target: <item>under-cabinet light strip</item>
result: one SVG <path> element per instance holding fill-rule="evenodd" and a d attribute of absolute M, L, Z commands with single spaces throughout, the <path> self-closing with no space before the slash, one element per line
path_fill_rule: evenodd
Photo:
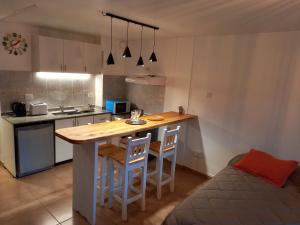
<path fill-rule="evenodd" d="M 88 80 L 91 76 L 91 74 L 81 73 L 68 73 L 50 72 L 37 72 L 36 75 L 38 78 L 45 79 L 49 79 L 64 80 Z"/>

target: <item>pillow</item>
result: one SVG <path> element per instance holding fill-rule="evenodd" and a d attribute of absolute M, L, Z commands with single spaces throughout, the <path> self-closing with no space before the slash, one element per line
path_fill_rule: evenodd
<path fill-rule="evenodd" d="M 256 176 L 262 177 L 279 187 L 282 187 L 287 181 L 289 177 L 297 167 L 298 162 L 293 160 L 281 160 L 276 158 L 269 154 L 255 149 L 251 149 L 250 152 L 245 155 L 241 160 L 234 164 L 234 167 L 241 170 L 252 174 Z"/>

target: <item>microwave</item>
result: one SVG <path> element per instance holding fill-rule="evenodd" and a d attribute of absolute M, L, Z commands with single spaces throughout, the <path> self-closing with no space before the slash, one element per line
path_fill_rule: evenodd
<path fill-rule="evenodd" d="M 129 113 L 130 111 L 130 102 L 128 101 L 112 100 L 106 100 L 106 111 L 113 113 L 111 114 L 116 114 Z"/>

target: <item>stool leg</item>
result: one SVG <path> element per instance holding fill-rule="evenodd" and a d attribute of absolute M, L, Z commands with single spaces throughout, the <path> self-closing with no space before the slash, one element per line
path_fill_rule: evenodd
<path fill-rule="evenodd" d="M 114 195 L 114 169 L 113 160 L 111 159 L 108 160 L 109 166 L 109 172 L 108 170 L 109 178 L 109 194 L 108 207 L 111 208 L 112 206 Z"/>
<path fill-rule="evenodd" d="M 122 199 L 122 219 L 123 221 L 127 221 L 127 209 L 128 193 L 128 172 L 127 168 L 124 168 L 123 182 Z"/>
<path fill-rule="evenodd" d="M 100 189 L 100 206 L 102 207 L 104 206 L 105 194 L 106 184 L 106 180 L 107 170 L 106 172 L 107 167 L 106 162 L 107 162 L 107 158 L 105 157 L 101 157 L 101 172 Z"/>
<path fill-rule="evenodd" d="M 142 196 L 141 203 L 141 210 L 144 211 L 145 209 L 145 203 L 146 187 L 146 183 L 147 173 L 147 169 L 148 168 L 144 167 L 142 169 L 142 175 L 141 173 L 142 178 L 141 189 Z"/>
<path fill-rule="evenodd" d="M 176 161 L 176 155 L 175 152 L 172 158 L 171 165 L 171 177 L 170 188 L 170 192 L 174 192 L 175 177 Z"/>
<path fill-rule="evenodd" d="M 157 199 L 159 199 L 160 201 L 161 197 L 162 182 L 163 170 L 163 157 L 161 156 L 160 155 L 158 159 L 157 157 L 158 162 L 158 166 L 157 179 Z"/>

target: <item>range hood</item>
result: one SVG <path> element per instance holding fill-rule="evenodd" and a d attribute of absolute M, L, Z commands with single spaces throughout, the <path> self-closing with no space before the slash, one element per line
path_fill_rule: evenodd
<path fill-rule="evenodd" d="M 125 81 L 129 83 L 139 84 L 146 85 L 164 86 L 165 84 L 165 77 L 153 75 L 141 75 L 139 76 L 130 76 L 126 77 Z"/>

